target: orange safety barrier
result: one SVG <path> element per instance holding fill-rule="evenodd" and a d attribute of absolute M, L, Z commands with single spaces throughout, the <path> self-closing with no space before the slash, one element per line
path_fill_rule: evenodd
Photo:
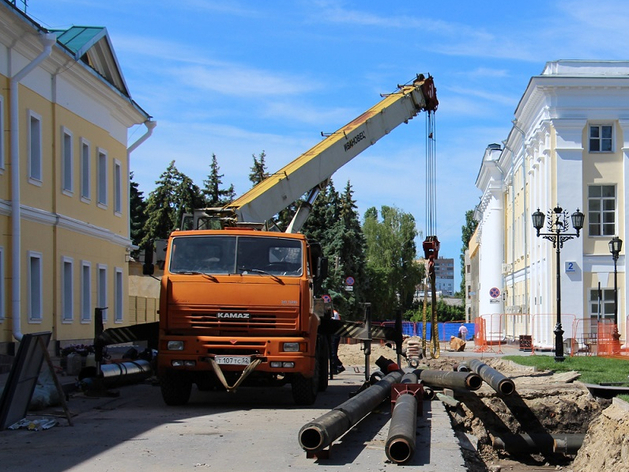
<path fill-rule="evenodd" d="M 502 353 L 501 345 L 504 343 L 504 314 L 490 314 L 488 315 L 483 315 L 476 318 L 475 335 L 474 342 L 475 340 L 475 352 L 493 352 Z M 488 337 L 487 328 L 488 320 L 491 327 L 496 328 L 495 324 L 496 316 L 498 319 L 498 328 L 496 332 L 495 328 Z M 494 346 L 497 346 L 496 350 L 494 350 Z M 495 336 L 497 332 L 499 336 Z"/>
<path fill-rule="evenodd" d="M 601 357 L 619 357 L 623 355 L 623 351 L 621 350 L 620 335 L 617 329 L 617 325 L 610 320 L 600 320 L 597 327 L 598 339 L 598 351 L 597 355 Z"/>

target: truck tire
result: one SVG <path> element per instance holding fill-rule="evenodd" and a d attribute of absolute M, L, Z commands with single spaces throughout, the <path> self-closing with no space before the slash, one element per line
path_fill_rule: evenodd
<path fill-rule="evenodd" d="M 185 405 L 189 400 L 191 394 L 192 382 L 188 375 L 181 373 L 175 373 L 171 372 L 160 375 L 160 384 L 162 396 L 165 403 L 170 406 Z"/>
<path fill-rule="evenodd" d="M 312 405 L 315 401 L 319 390 L 320 370 L 320 344 L 317 342 L 317 349 L 315 355 L 315 370 L 313 376 L 308 378 L 303 376 L 302 374 L 295 374 L 291 383 L 293 399 L 296 405 L 305 406 Z"/>

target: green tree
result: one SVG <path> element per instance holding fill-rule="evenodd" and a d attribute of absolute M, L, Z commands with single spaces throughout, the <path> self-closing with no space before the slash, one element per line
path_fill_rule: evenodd
<path fill-rule="evenodd" d="M 458 295 L 459 297 L 464 299 L 465 295 L 465 253 L 469 245 L 469 243 L 479 223 L 474 218 L 474 210 L 468 210 L 465 214 L 465 224 L 462 228 L 462 240 L 463 244 L 461 250 L 460 258 L 461 272 L 461 278 L 460 291 Z"/>
<path fill-rule="evenodd" d="M 404 312 L 412 308 L 415 287 L 421 282 L 422 270 L 416 260 L 416 250 L 415 239 L 418 234 L 413 216 L 403 212 L 394 207 L 382 206 L 379 217 L 378 211 L 372 207 L 365 212 L 363 223 L 363 231 L 365 235 L 367 244 L 367 266 L 371 282 L 370 295 L 374 317 L 391 318 L 399 308 Z"/>
<path fill-rule="evenodd" d="M 148 216 L 144 228 L 143 246 L 157 239 L 166 239 L 172 230 L 180 226 L 183 214 L 203 205 L 203 199 L 199 188 L 184 174 L 178 171 L 175 165 L 175 161 L 172 161 L 156 183 L 156 187 L 149 195 L 147 202 L 146 212 Z"/>
<path fill-rule="evenodd" d="M 139 189 L 138 183 L 133 180 L 133 171 L 130 174 L 130 237 L 134 246 L 138 246 L 142 249 L 141 245 L 144 235 L 144 227 L 147 219 L 146 208 L 147 205 L 143 197 L 143 193 Z M 136 250 L 132 252 L 132 256 L 137 259 L 140 254 L 140 250 Z"/>
<path fill-rule="evenodd" d="M 206 180 L 203 181 L 204 187 L 202 190 L 202 194 L 204 198 L 204 206 L 211 207 L 223 207 L 230 203 L 235 199 L 235 194 L 233 183 L 226 189 L 222 188 L 223 183 L 222 179 L 224 175 L 219 173 L 220 169 L 218 164 L 216 155 L 212 153 L 212 161 L 210 165 L 210 172 Z"/>
<path fill-rule="evenodd" d="M 249 175 L 249 179 L 253 184 L 254 186 L 258 184 L 270 176 L 267 170 L 265 161 L 266 155 L 264 150 L 257 156 L 254 154 L 252 155 L 253 159 L 253 164 Z"/>
<path fill-rule="evenodd" d="M 368 282 L 366 268 L 366 241 L 362 230 L 355 200 L 353 198 L 353 191 L 349 180 L 339 200 L 336 220 L 331 228 L 330 253 L 334 258 L 331 273 L 332 282 L 338 293 L 338 310 L 348 318 L 352 319 L 361 318 L 364 310 L 362 305 L 368 292 Z M 351 276 L 355 282 L 350 291 L 346 286 L 346 279 Z"/>

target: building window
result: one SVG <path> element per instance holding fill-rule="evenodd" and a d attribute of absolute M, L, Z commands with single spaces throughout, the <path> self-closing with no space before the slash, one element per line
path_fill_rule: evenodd
<path fill-rule="evenodd" d="M 28 166 L 30 183 L 41 183 L 42 179 L 42 130 L 41 117 L 31 111 L 29 114 L 29 132 L 28 141 L 29 147 L 28 151 L 29 161 Z"/>
<path fill-rule="evenodd" d="M 29 321 L 34 322 L 41 322 L 43 311 L 43 286 L 42 281 L 43 277 L 42 268 L 42 254 L 29 251 L 28 254 L 28 313 Z"/>
<path fill-rule="evenodd" d="M 5 284 L 4 263 L 4 254 L 3 247 L 0 247 L 0 321 L 5 319 L 5 314 Z"/>
<path fill-rule="evenodd" d="M 73 319 L 73 294 L 74 290 L 73 283 L 73 262 L 71 258 L 62 257 L 62 264 L 62 316 L 63 322 L 71 322 Z"/>
<path fill-rule="evenodd" d="M 5 168 L 5 133 L 1 131 L 0 136 L 0 170 Z M 0 130 L 5 130 L 4 117 L 4 99 L 2 95 L 0 95 Z"/>
<path fill-rule="evenodd" d="M 81 322 L 85 323 L 91 321 L 91 266 L 89 262 L 83 260 L 81 268 Z"/>
<path fill-rule="evenodd" d="M 589 236 L 612 236 L 616 234 L 615 216 L 616 210 L 616 189 L 614 185 L 593 185 L 588 187 L 588 212 L 587 216 L 589 232 Z"/>
<path fill-rule="evenodd" d="M 590 290 L 589 299 L 591 326 L 590 330 L 592 334 L 596 334 L 597 328 L 596 322 L 599 320 L 613 320 L 614 316 L 615 301 L 614 300 L 614 289 L 600 289 L 600 302 L 599 299 L 599 290 L 595 288 Z"/>
<path fill-rule="evenodd" d="M 98 308 L 104 309 L 102 313 L 102 319 L 103 323 L 107 321 L 107 266 L 99 264 L 97 272 L 98 272 Z"/>
<path fill-rule="evenodd" d="M 589 142 L 590 152 L 613 152 L 613 125 L 590 125 Z"/>
<path fill-rule="evenodd" d="M 118 160 L 114 160 L 114 210 L 116 214 L 122 214 L 122 175 L 121 164 Z"/>
<path fill-rule="evenodd" d="M 62 128 L 62 188 L 65 193 L 71 194 L 73 191 L 73 144 L 72 146 L 73 137 L 71 132 L 65 128 Z"/>
<path fill-rule="evenodd" d="M 114 287 L 115 295 L 115 308 L 114 319 L 116 323 L 121 323 L 123 320 L 123 299 L 124 295 L 123 288 L 123 273 L 121 268 L 116 268 L 115 271 Z"/>
<path fill-rule="evenodd" d="M 98 204 L 103 207 L 106 207 L 107 203 L 107 155 L 104 151 L 100 150 L 98 152 L 98 176 L 97 180 L 98 190 Z"/>
<path fill-rule="evenodd" d="M 90 148 L 90 143 L 82 138 L 81 141 L 81 198 L 85 200 L 89 201 L 91 197 L 91 179 L 90 181 L 91 173 Z"/>

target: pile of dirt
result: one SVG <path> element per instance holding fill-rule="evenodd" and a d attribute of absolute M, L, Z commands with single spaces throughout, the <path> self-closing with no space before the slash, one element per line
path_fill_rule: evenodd
<path fill-rule="evenodd" d="M 612 470 L 616 472 L 629 472 L 629 404 L 621 400 L 614 399 L 611 406 L 604 410 L 600 416 L 591 423 L 581 448 L 571 466 L 571 470 L 575 472 L 595 472 L 603 470 Z"/>
<path fill-rule="evenodd" d="M 481 360 L 515 382 L 515 394 L 501 396 L 486 383 L 476 392 L 455 392 L 455 398 L 461 402 L 458 407 L 448 407 L 454 429 L 461 440 L 463 455 L 469 470 L 508 470 L 515 471 L 559 469 L 576 472 L 592 472 L 602 470 L 629 471 L 629 405 L 621 400 L 607 400 L 593 397 L 585 385 L 578 381 L 579 374 L 575 372 L 556 374 L 551 371 L 540 371 L 495 357 L 489 357 Z M 570 436 L 585 435 L 583 443 L 576 456 L 548 451 L 500 448 L 493 447 L 506 437 L 519 436 L 523 434 L 549 436 L 566 435 Z M 365 360 L 362 344 L 342 344 L 339 348 L 339 357 L 346 366 L 364 366 Z M 419 367 L 438 370 L 454 370 L 465 358 L 443 354 L 437 359 L 421 359 Z M 395 361 L 397 357 L 395 348 L 375 342 L 371 348 L 370 365 L 376 370 L 375 361 L 381 356 Z"/>

